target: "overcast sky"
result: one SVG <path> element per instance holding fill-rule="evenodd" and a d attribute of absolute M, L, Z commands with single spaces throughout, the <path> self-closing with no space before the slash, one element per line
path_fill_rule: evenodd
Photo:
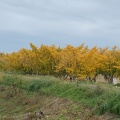
<path fill-rule="evenodd" d="M 64 47 L 68 44 L 75 46 L 78 46 L 84 43 L 90 47 L 96 46 L 101 47 L 107 47 L 107 46 L 111 47 L 117 45 L 120 49 L 120 0 L 0 0 L 0 52 L 6 52 L 10 53 L 14 51 L 17 51 L 22 48 L 30 48 L 29 45 L 31 41 L 34 44 L 39 47 L 41 44 L 48 45 L 54 45 Z"/>

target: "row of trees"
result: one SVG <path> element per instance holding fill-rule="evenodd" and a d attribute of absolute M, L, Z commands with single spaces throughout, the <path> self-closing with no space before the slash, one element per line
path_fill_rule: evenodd
<path fill-rule="evenodd" d="M 118 49 L 115 45 L 112 49 L 104 48 L 100 48 L 94 47 L 90 49 L 86 46 L 83 44 L 77 47 L 74 47 L 70 45 L 68 45 L 64 48 L 57 47 L 53 45 L 54 46 L 46 46 L 42 45 L 38 48 L 34 45 L 31 42 L 30 45 L 31 49 L 30 50 L 26 49 L 22 49 L 17 52 L 14 52 L 10 54 L 0 53 L 0 69 L 4 71 L 19 71 L 28 74 L 50 75 L 55 75 L 62 76 L 66 75 L 77 76 L 79 80 L 83 80 L 86 77 L 90 79 L 92 79 L 98 75 L 98 74 L 102 74 L 109 82 L 112 82 L 113 77 L 120 77 L 120 49 Z"/>

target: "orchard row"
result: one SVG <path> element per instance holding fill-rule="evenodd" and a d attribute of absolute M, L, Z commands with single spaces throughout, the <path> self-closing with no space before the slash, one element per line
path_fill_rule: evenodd
<path fill-rule="evenodd" d="M 112 82 L 112 78 L 115 77 L 120 77 L 120 49 L 118 49 L 115 45 L 112 49 L 104 48 L 100 48 L 94 47 L 90 49 L 86 46 L 83 44 L 77 47 L 74 47 L 70 45 L 68 45 L 64 48 L 57 47 L 53 45 L 49 46 L 41 45 L 39 48 L 34 45 L 31 42 L 30 45 L 31 49 L 26 49 L 24 48 L 19 50 L 18 52 L 14 52 L 10 54 L 1 53 L 0 56 L 0 69 L 3 71 L 21 72 L 27 74 L 32 74 L 47 75 L 64 76 L 66 75 L 77 76 L 79 80 L 83 80 L 86 76 L 90 79 L 94 78 L 95 77 L 100 74 L 107 78 L 109 82 Z"/>

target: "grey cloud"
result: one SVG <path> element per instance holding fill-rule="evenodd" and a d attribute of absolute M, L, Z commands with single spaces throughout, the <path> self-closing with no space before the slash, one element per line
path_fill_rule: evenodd
<path fill-rule="evenodd" d="M 120 45 L 119 41 L 120 23 L 120 19 L 119 14 L 120 10 L 119 6 L 120 2 L 119 0 L 68 0 L 15 0 L 0 0 L 0 25 L 1 41 L 2 39 L 8 41 L 8 38 L 4 37 L 10 33 L 11 33 L 11 39 L 10 39 L 12 42 L 12 39 L 20 42 L 21 40 L 23 46 L 24 41 L 27 39 L 27 43 L 32 42 L 36 44 L 42 44 L 40 43 L 51 44 L 61 45 L 63 46 L 67 44 L 71 44 L 76 45 L 81 44 L 84 42 L 90 46 L 94 45 L 103 46 L 107 43 L 104 41 L 110 41 L 109 44 L 113 45 L 114 43 Z M 16 37 L 21 37 L 19 36 L 24 36 L 20 38 L 25 40 L 23 40 L 23 41 Z M 17 41 L 15 44 L 17 45 Z"/>

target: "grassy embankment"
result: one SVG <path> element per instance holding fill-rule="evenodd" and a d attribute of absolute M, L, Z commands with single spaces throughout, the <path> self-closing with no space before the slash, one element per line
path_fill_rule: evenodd
<path fill-rule="evenodd" d="M 109 84 L 103 84 L 84 82 L 80 82 L 78 87 L 76 84 L 76 82 L 72 82 L 64 81 L 54 77 L 46 76 L 30 76 L 16 75 L 1 73 L 0 76 L 0 93 L 1 91 L 0 98 L 0 119 L 7 120 L 19 120 L 23 118 L 27 113 L 31 112 L 31 114 L 35 111 L 40 110 L 40 109 L 44 112 L 45 116 L 43 119 L 52 120 L 91 120 L 106 120 L 109 118 L 114 118 L 117 116 L 115 115 L 120 115 L 120 90 L 118 87 L 117 89 L 113 86 Z"/>

